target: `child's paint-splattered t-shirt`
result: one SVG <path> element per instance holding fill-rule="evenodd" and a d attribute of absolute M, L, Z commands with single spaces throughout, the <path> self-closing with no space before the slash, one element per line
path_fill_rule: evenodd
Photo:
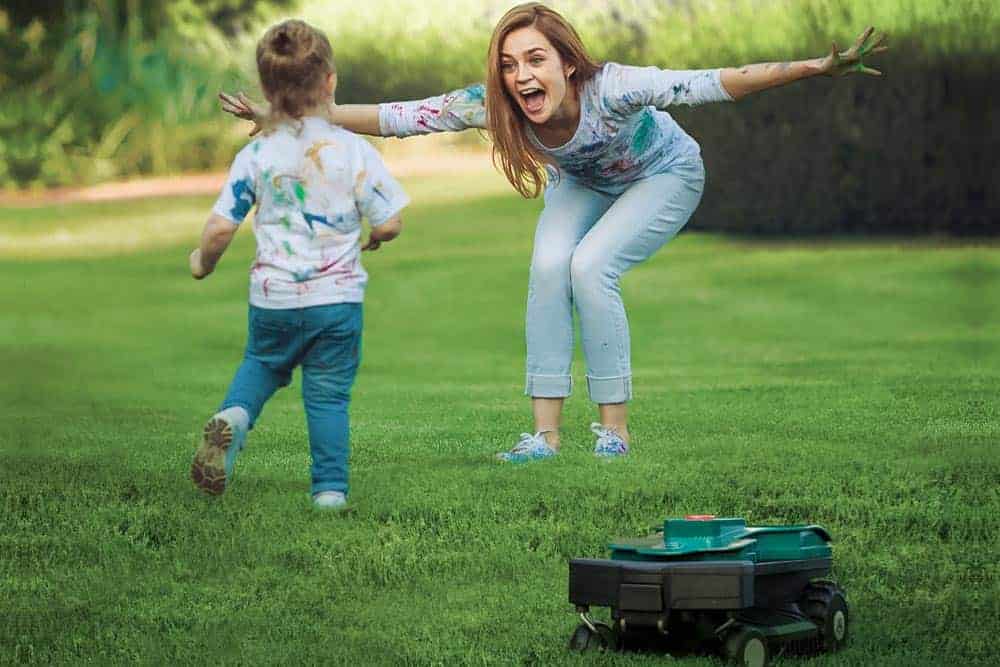
<path fill-rule="evenodd" d="M 671 165 L 700 160 L 700 147 L 664 109 L 672 105 L 691 105 L 732 100 L 720 81 L 721 70 L 664 70 L 654 67 L 637 67 L 608 63 L 580 90 L 580 121 L 574 136 L 564 145 L 553 148 L 544 146 L 528 125 L 529 140 L 558 164 L 562 173 L 592 188 L 613 194 L 620 193 L 637 180 L 666 171 Z M 379 110 L 380 131 L 383 135 L 402 137 L 418 134 L 486 127 L 484 85 L 477 84 L 461 90 L 422 100 L 381 104 Z"/>
<path fill-rule="evenodd" d="M 409 201 L 401 186 L 389 174 L 376 150 L 365 140 L 322 119 L 307 116 L 299 125 L 285 124 L 245 146 L 234 159 L 227 182 L 212 211 L 239 224 L 256 204 L 253 227 L 257 245 L 255 261 L 250 273 L 250 304 L 263 308 L 283 309 L 347 302 L 362 302 L 368 275 L 361 264 L 359 241 L 363 217 L 376 227 L 394 217 Z"/>

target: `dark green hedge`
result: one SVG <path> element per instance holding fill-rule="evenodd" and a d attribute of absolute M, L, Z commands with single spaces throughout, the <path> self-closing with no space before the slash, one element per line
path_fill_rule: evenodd
<path fill-rule="evenodd" d="M 746 98 L 738 103 L 679 110 L 673 115 L 701 144 L 708 174 L 706 194 L 691 227 L 749 234 L 896 234 L 997 235 L 1000 227 L 1000 116 L 994 107 L 1000 56 L 970 55 L 919 57 L 918 45 L 897 44 L 877 62 L 886 76 L 809 80 Z"/>

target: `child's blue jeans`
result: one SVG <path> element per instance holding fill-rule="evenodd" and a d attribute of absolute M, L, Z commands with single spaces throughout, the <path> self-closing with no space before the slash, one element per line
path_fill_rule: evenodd
<path fill-rule="evenodd" d="M 360 358 L 362 323 L 362 303 L 340 303 L 293 309 L 267 309 L 249 306 L 248 340 L 243 362 L 237 371 L 221 407 L 241 406 L 249 412 L 251 429 L 266 402 L 276 390 L 290 383 L 293 368 L 302 365 L 302 394 L 307 420 L 312 461 L 312 493 L 330 490 L 348 492 L 349 425 L 348 404 Z"/>

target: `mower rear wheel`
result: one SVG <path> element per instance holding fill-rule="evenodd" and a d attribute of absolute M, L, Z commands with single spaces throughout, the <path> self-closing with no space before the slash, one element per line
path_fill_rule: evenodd
<path fill-rule="evenodd" d="M 849 637 L 849 610 L 843 590 L 835 584 L 823 581 L 811 583 L 804 592 L 800 606 L 804 612 L 819 629 L 819 648 L 824 651 L 835 652 L 843 648 Z"/>
<path fill-rule="evenodd" d="M 750 628 L 743 628 L 732 633 L 725 641 L 725 651 L 727 658 L 741 667 L 767 667 L 770 662 L 770 651 L 766 639 L 760 631 Z"/>
<path fill-rule="evenodd" d="M 618 638 L 616 634 L 610 627 L 603 623 L 594 623 L 595 632 L 582 622 L 575 629 L 569 641 L 569 649 L 575 651 L 616 651 L 618 647 Z"/>

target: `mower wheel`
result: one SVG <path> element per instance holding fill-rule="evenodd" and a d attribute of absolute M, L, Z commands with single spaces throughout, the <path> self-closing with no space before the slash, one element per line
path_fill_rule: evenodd
<path fill-rule="evenodd" d="M 592 631 L 586 624 L 581 623 L 574 631 L 569 642 L 569 649 L 575 651 L 616 651 L 618 647 L 618 638 L 614 631 L 604 623 L 593 623 L 597 632 Z"/>
<path fill-rule="evenodd" d="M 843 590 L 831 582 L 812 582 L 804 591 L 800 605 L 803 611 L 819 629 L 819 648 L 824 651 L 835 652 L 841 649 L 847 642 L 849 635 L 849 610 Z"/>
<path fill-rule="evenodd" d="M 729 660 L 742 667 L 767 667 L 770 662 L 770 651 L 766 639 L 760 631 L 750 628 L 743 628 L 732 633 L 726 638 L 724 647 L 726 656 Z"/>

